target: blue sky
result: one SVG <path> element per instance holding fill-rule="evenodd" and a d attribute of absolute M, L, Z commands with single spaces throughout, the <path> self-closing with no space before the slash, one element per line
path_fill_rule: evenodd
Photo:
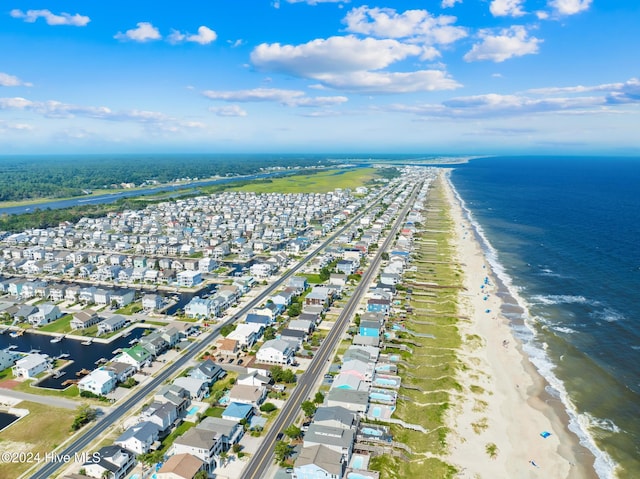
<path fill-rule="evenodd" d="M 0 13 L 0 153 L 174 152 L 360 152 L 460 154 L 545 153 L 640 154 L 640 2 L 634 0 L 434 0 L 410 1 L 270 0 L 94 1 L 52 1 L 6 0 Z"/>

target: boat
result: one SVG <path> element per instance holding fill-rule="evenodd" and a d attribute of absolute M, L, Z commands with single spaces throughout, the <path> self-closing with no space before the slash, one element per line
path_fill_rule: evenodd
<path fill-rule="evenodd" d="M 96 363 L 93 364 L 99 365 L 107 362 L 107 359 L 105 358 L 101 358 L 94 362 Z"/>
<path fill-rule="evenodd" d="M 66 372 L 64 371 L 55 371 L 54 375 L 53 373 L 53 378 L 57 379 L 58 378 L 66 374 Z"/>
<path fill-rule="evenodd" d="M 82 342 L 81 344 L 84 345 L 91 345 L 92 341 L 93 343 L 93 338 L 91 338 L 87 340 Z"/>
<path fill-rule="evenodd" d="M 10 335 L 10 337 L 15 338 L 19 337 L 21 335 L 17 332 L 11 332 Z"/>
<path fill-rule="evenodd" d="M 63 353 L 61 354 L 56 358 L 59 359 L 64 359 L 69 357 L 70 355 L 67 353 Z"/>
<path fill-rule="evenodd" d="M 78 377 L 82 377 L 87 375 L 90 374 L 91 371 L 90 371 L 86 369 L 81 369 L 80 371 L 76 372 L 76 376 Z"/>
<path fill-rule="evenodd" d="M 37 354 L 41 352 L 39 349 L 34 349 L 36 348 L 29 350 L 29 354 Z"/>
<path fill-rule="evenodd" d="M 135 338 L 130 341 L 129 342 L 130 345 L 134 345 L 140 340 L 136 338 Z"/>
<path fill-rule="evenodd" d="M 63 340 L 64 338 L 64 336 L 57 336 L 49 341 L 51 342 L 49 343 L 57 343 Z"/>

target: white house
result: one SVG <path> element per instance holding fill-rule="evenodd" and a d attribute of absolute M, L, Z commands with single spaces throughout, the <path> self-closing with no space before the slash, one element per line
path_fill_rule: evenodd
<path fill-rule="evenodd" d="M 89 374 L 81 379 L 78 383 L 78 388 L 80 392 L 85 391 L 92 393 L 92 394 L 105 396 L 116 387 L 117 377 L 113 371 L 102 367 L 94 370 Z"/>
<path fill-rule="evenodd" d="M 269 340 L 264 343 L 256 353 L 256 360 L 260 362 L 278 364 L 290 364 L 294 355 L 295 347 L 290 343 L 286 341 L 278 339 Z"/>
<path fill-rule="evenodd" d="M 16 361 L 13 371 L 15 377 L 29 378 L 33 378 L 39 374 L 51 368 L 50 359 L 48 355 L 40 354 L 29 354 L 23 358 Z"/>
<path fill-rule="evenodd" d="M 49 303 L 45 303 L 38 306 L 38 310 L 30 315 L 29 314 L 28 320 L 32 325 L 37 326 L 42 326 L 54 321 L 62 316 L 60 309 L 56 306 Z"/>
<path fill-rule="evenodd" d="M 137 454 L 146 454 L 151 448 L 154 442 L 158 440 L 158 426 L 152 422 L 144 421 L 130 427 L 113 442 L 117 445 Z"/>
<path fill-rule="evenodd" d="M 202 282 L 202 274 L 198 271 L 193 271 L 185 270 L 187 271 L 182 271 L 177 274 L 177 282 L 180 287 L 192 287 Z"/>

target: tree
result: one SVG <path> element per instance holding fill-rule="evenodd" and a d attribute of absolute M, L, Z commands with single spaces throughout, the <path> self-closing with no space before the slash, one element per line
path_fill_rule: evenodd
<path fill-rule="evenodd" d="M 319 404 L 323 403 L 324 399 L 324 395 L 320 392 L 315 393 L 314 402 L 315 404 Z"/>
<path fill-rule="evenodd" d="M 305 401 L 301 403 L 301 408 L 307 417 L 312 417 L 315 412 L 317 408 L 315 404 L 311 401 Z"/>
<path fill-rule="evenodd" d="M 300 303 L 294 302 L 289 307 L 287 311 L 287 313 L 289 317 L 295 317 L 300 315 L 302 311 L 302 307 Z"/>
<path fill-rule="evenodd" d="M 389 260 L 389 253 L 387 252 L 383 252 L 381 255 L 381 259 L 384 260 Z"/>
<path fill-rule="evenodd" d="M 281 464 L 291 455 L 292 451 L 290 445 L 283 441 L 277 441 L 274 447 L 274 456 L 277 462 Z"/>
<path fill-rule="evenodd" d="M 266 340 L 270 340 L 275 339 L 276 332 L 274 328 L 273 327 L 270 327 L 266 328 L 263 334 L 264 339 Z"/>
<path fill-rule="evenodd" d="M 137 460 L 145 466 L 151 468 L 155 464 L 162 461 L 163 457 L 163 453 L 160 450 L 156 451 L 138 455 Z"/>
<path fill-rule="evenodd" d="M 229 455 L 228 451 L 222 451 L 219 456 L 222 464 L 225 464 L 227 460 Z"/>
<path fill-rule="evenodd" d="M 238 443 L 234 443 L 232 447 L 233 452 L 237 454 L 238 453 L 242 450 L 242 446 Z"/>
<path fill-rule="evenodd" d="M 72 424 L 71 429 L 74 431 L 76 431 L 86 424 L 94 420 L 97 416 L 97 410 L 93 408 L 86 404 L 81 404 L 77 409 L 77 413 Z"/>
<path fill-rule="evenodd" d="M 267 402 L 260 406 L 260 411 L 262 412 L 269 413 L 276 410 L 277 408 L 273 403 L 269 403 Z"/>
<path fill-rule="evenodd" d="M 319 277 L 322 282 L 327 281 L 330 277 L 331 272 L 329 268 L 325 266 L 326 267 L 321 268 L 320 272 L 319 273 Z"/>
<path fill-rule="evenodd" d="M 292 439 L 297 439 L 301 437 L 302 435 L 302 430 L 294 424 L 292 424 L 284 430 L 285 434 Z"/>
<path fill-rule="evenodd" d="M 193 479 L 208 479 L 208 474 L 206 471 L 200 470 L 202 471 L 197 472 L 194 477 Z"/>

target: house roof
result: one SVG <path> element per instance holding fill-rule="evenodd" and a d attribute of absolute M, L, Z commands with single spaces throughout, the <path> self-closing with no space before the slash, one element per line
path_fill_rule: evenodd
<path fill-rule="evenodd" d="M 341 406 L 322 406 L 318 407 L 313 417 L 313 422 L 319 424 L 326 421 L 336 421 L 349 428 L 356 421 L 356 414 L 353 412 Z"/>
<path fill-rule="evenodd" d="M 303 447 L 295 461 L 294 467 L 300 467 L 308 465 L 314 465 L 335 476 L 341 477 L 343 467 L 341 454 L 322 445 L 316 445 L 308 447 Z"/>
<path fill-rule="evenodd" d="M 355 432 L 354 430 L 316 424 L 312 423 L 304 436 L 304 443 L 314 443 L 323 444 L 329 446 L 337 446 L 343 448 L 349 448 L 354 442 L 355 436 Z"/>
<path fill-rule="evenodd" d="M 234 421 L 229 420 L 215 417 L 206 417 L 195 427 L 202 429 L 214 432 L 218 434 L 226 436 L 228 439 L 232 435 L 234 430 L 238 427 L 238 423 Z"/>
<path fill-rule="evenodd" d="M 198 458 L 188 453 L 177 454 L 170 457 L 157 472 L 160 473 L 171 473 L 186 479 L 192 479 L 197 472 L 202 469 L 204 462 Z"/>
<path fill-rule="evenodd" d="M 239 384 L 235 384 L 230 391 L 229 396 L 232 400 L 237 399 L 252 401 L 253 402 L 259 400 L 263 396 L 264 392 L 264 387 L 260 386 L 247 385 Z"/>
<path fill-rule="evenodd" d="M 231 402 L 225 409 L 222 414 L 222 416 L 232 417 L 240 419 L 243 419 L 249 416 L 253 409 L 253 405 Z"/>
<path fill-rule="evenodd" d="M 197 448 L 209 450 L 216 442 L 215 435 L 210 431 L 196 428 L 192 428 L 174 440 L 174 444 L 179 444 Z"/>

